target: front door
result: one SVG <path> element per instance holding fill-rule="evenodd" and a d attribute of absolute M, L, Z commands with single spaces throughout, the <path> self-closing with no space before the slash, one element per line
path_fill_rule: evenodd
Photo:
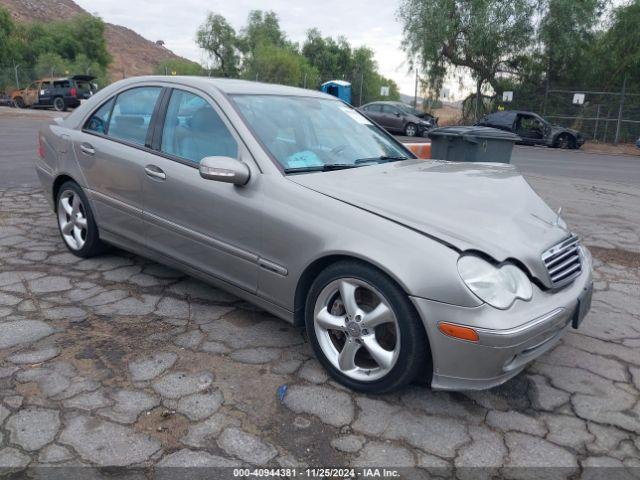
<path fill-rule="evenodd" d="M 34 82 L 25 89 L 24 96 L 24 102 L 26 106 L 36 105 L 38 101 L 39 92 L 40 84 L 39 82 Z"/>
<path fill-rule="evenodd" d="M 390 105 L 383 105 L 384 126 L 390 130 L 399 131 L 403 129 L 403 120 L 399 110 L 394 107 Z"/>
<path fill-rule="evenodd" d="M 143 217 L 147 226 L 147 247 L 197 270 L 216 277 L 251 292 L 257 291 L 258 258 L 256 254 L 260 235 L 262 205 L 251 183 L 259 177 L 257 169 L 245 148 L 238 142 L 217 106 L 199 94 L 189 90 L 173 89 L 166 105 L 166 115 L 154 145 L 160 152 L 145 167 Z M 245 160 L 252 171 L 252 178 L 248 185 L 241 187 L 201 178 L 198 169 L 200 161 L 206 156 L 226 156 Z"/>
<path fill-rule="evenodd" d="M 77 159 L 85 179 L 87 191 L 91 199 L 101 232 L 110 235 L 116 239 L 125 239 L 144 245 L 144 226 L 142 220 L 142 200 L 143 182 L 145 178 L 144 168 L 155 156 L 150 153 L 150 128 L 153 113 L 163 88 L 150 86 L 128 89 L 109 100 L 96 110 L 86 123 L 81 131 L 74 131 L 72 139 Z"/>

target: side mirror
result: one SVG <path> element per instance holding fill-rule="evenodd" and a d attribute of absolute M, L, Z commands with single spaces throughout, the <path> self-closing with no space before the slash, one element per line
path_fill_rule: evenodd
<path fill-rule="evenodd" d="M 237 185 L 245 185 L 248 181 L 250 177 L 250 169 L 246 164 L 234 158 L 222 156 L 213 156 L 202 159 L 199 165 L 199 172 L 201 177 L 205 179 L 234 184 Z"/>

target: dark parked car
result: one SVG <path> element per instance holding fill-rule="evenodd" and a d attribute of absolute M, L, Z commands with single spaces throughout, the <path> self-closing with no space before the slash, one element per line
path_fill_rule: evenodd
<path fill-rule="evenodd" d="M 90 98 L 97 90 L 97 86 L 92 81 L 95 77 L 87 75 L 76 75 L 71 77 L 51 78 L 47 78 L 35 81 L 26 88 L 20 90 L 16 90 L 11 93 L 11 97 L 17 107 L 24 108 L 48 108 L 52 107 L 58 111 L 62 111 L 79 106 L 82 100 Z"/>
<path fill-rule="evenodd" d="M 544 145 L 555 148 L 574 149 L 580 148 L 584 143 L 584 137 L 578 131 L 551 124 L 539 115 L 533 112 L 519 111 L 500 111 L 484 116 L 476 125 L 496 128 L 512 132 L 520 136 L 522 140 L 518 143 L 529 145 Z"/>
<path fill-rule="evenodd" d="M 382 101 L 368 103 L 359 108 L 370 118 L 391 133 L 400 133 L 410 137 L 418 135 L 423 135 L 430 130 L 437 127 L 437 118 L 427 113 L 421 112 L 401 102 Z"/>

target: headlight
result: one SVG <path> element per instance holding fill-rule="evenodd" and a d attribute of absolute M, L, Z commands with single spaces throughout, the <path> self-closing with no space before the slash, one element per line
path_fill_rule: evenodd
<path fill-rule="evenodd" d="M 461 277 L 469 289 L 479 298 L 493 307 L 500 309 L 508 309 L 517 298 L 527 301 L 532 298 L 532 285 L 525 273 L 513 264 L 506 264 L 498 267 L 477 256 L 471 255 L 464 255 L 458 261 L 458 269 Z"/>

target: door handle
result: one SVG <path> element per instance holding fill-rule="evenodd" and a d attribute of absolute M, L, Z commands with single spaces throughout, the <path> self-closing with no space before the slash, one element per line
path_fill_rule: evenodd
<path fill-rule="evenodd" d="M 80 146 L 80 150 L 86 155 L 87 155 L 91 156 L 96 154 L 95 150 L 90 144 L 86 143 L 82 143 Z"/>
<path fill-rule="evenodd" d="M 147 176 L 148 176 L 155 179 L 164 180 L 166 179 L 166 175 L 164 171 L 158 167 L 154 165 L 147 165 L 144 169 Z"/>

